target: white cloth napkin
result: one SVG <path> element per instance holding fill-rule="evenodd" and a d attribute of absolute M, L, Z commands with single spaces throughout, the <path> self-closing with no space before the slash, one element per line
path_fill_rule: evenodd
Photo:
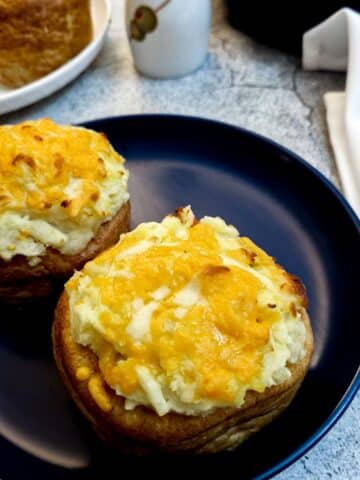
<path fill-rule="evenodd" d="M 348 8 L 343 8 L 323 22 L 305 33 L 303 37 L 303 68 L 307 70 L 324 70 L 347 71 L 346 92 L 327 92 L 324 97 L 327 114 L 327 121 L 331 143 L 333 148 L 344 193 L 354 210 L 360 217 L 360 14 Z"/>

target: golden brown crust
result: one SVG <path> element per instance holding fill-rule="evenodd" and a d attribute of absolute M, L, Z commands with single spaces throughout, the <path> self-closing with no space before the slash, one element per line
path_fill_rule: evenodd
<path fill-rule="evenodd" d="M 117 242 L 121 233 L 125 233 L 129 230 L 130 220 L 130 203 L 128 202 L 122 206 L 111 220 L 101 225 L 93 239 L 87 245 L 83 250 L 76 254 L 72 255 L 64 255 L 52 248 L 47 248 L 46 253 L 41 256 L 41 262 L 37 265 L 33 267 L 29 266 L 26 256 L 17 255 L 10 261 L 6 261 L 0 258 L 0 299 L 7 301 L 11 301 L 22 300 L 26 298 L 41 297 L 48 295 L 53 289 L 56 284 L 71 276 L 75 269 L 81 269 L 84 264 Z"/>
<path fill-rule="evenodd" d="M 306 330 L 306 355 L 299 363 L 290 365 L 291 378 L 280 385 L 266 389 L 264 393 L 249 391 L 241 408 L 220 408 L 204 416 L 186 416 L 174 413 L 170 413 L 162 417 L 146 407 L 138 407 L 131 411 L 124 410 L 124 400 L 104 384 L 104 387 L 112 405 L 111 412 L 102 411 L 89 393 L 87 380 L 79 381 L 76 377 L 76 370 L 82 366 L 88 366 L 92 372 L 98 372 L 97 358 L 90 350 L 74 342 L 71 335 L 69 306 L 66 291 L 61 297 L 56 309 L 53 327 L 53 347 L 55 359 L 62 378 L 74 401 L 91 423 L 98 435 L 111 445 L 121 451 L 142 454 L 160 450 L 177 453 L 189 452 L 194 453 L 206 453 L 235 448 L 250 435 L 257 431 L 281 413 L 289 404 L 300 385 L 308 369 L 313 349 L 313 338 L 309 319 L 304 309 L 301 313 Z"/>
<path fill-rule="evenodd" d="M 0 83 L 12 87 L 18 87 L 35 80 L 49 73 L 62 65 L 81 51 L 91 41 L 92 29 L 89 0 L 0 0 Z"/>

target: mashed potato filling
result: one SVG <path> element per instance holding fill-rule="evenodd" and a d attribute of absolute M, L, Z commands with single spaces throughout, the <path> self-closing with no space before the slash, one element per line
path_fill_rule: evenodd
<path fill-rule="evenodd" d="M 0 257 L 6 261 L 18 254 L 27 256 L 30 263 L 34 263 L 45 251 L 47 247 L 52 247 L 66 255 L 75 254 L 82 250 L 95 234 L 101 224 L 111 219 L 129 198 L 127 190 L 128 173 L 124 166 L 124 159 L 116 153 L 104 135 L 80 127 L 60 126 L 48 119 L 43 119 L 12 126 L 8 125 L 0 127 Z"/>
<path fill-rule="evenodd" d="M 168 217 L 160 223 L 143 223 L 130 233 L 122 235 L 118 244 L 87 264 L 68 281 L 65 287 L 69 297 L 72 333 L 75 341 L 91 349 L 98 358 L 98 364 L 103 380 L 119 395 L 125 398 L 125 408 L 130 409 L 146 404 L 161 416 L 171 411 L 189 415 L 203 414 L 217 407 L 241 407 L 248 389 L 262 392 L 268 387 L 281 383 L 290 376 L 289 363 L 296 363 L 304 356 L 305 328 L 300 316 L 306 302 L 294 280 L 263 251 L 247 238 L 241 237 L 235 228 L 226 224 L 222 219 L 206 217 L 197 222 L 189 206 Z"/>

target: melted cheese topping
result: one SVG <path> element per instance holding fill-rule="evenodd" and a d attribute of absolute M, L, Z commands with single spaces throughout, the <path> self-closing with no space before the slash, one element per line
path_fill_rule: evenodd
<path fill-rule="evenodd" d="M 91 371 L 88 367 L 84 366 L 80 367 L 76 370 L 76 376 L 77 380 L 81 381 L 85 381 L 89 379 L 91 375 L 92 372 Z"/>
<path fill-rule="evenodd" d="M 99 374 L 93 374 L 90 378 L 88 384 L 88 388 L 91 395 L 93 399 L 100 409 L 106 412 L 112 411 L 112 405 L 110 397 L 107 393 L 104 387 L 103 380 Z"/>
<path fill-rule="evenodd" d="M 124 166 L 124 159 L 116 153 L 104 135 L 80 127 L 60 126 L 48 119 L 43 119 L 12 126 L 8 125 L 0 127 L 0 257 L 8 261 L 16 254 L 23 254 L 33 261 L 43 254 L 49 245 L 64 254 L 74 254 L 83 249 L 96 232 L 101 224 L 111 219 L 129 197 L 127 190 L 128 173 Z"/>
<path fill-rule="evenodd" d="M 190 415 L 203 414 L 216 407 L 241 406 L 248 390 L 262 391 L 266 388 L 282 382 L 291 375 L 287 363 L 296 362 L 304 355 L 305 328 L 300 316 L 305 300 L 298 293 L 290 276 L 248 238 L 240 237 L 236 229 L 219 218 L 206 217 L 196 223 L 190 208 L 186 207 L 173 216 L 168 216 L 160 223 L 151 222 L 139 225 L 133 232 L 121 236 L 118 244 L 87 264 L 81 272 L 77 272 L 65 286 L 69 297 L 72 333 L 75 341 L 90 348 L 98 357 L 99 370 L 105 382 L 119 395 L 125 397 L 125 407 L 130 409 L 140 404 L 152 407 L 160 416 L 172 411 Z"/>

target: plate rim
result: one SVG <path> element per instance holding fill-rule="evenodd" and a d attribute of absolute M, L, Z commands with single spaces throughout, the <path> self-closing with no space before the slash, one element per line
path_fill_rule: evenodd
<path fill-rule="evenodd" d="M 284 146 L 278 142 L 265 135 L 238 125 L 228 122 L 208 117 L 173 113 L 140 113 L 136 114 L 130 114 L 118 115 L 96 118 L 73 123 L 73 125 L 89 128 L 98 123 L 107 122 L 131 120 L 138 118 L 151 119 L 155 120 L 159 118 L 184 121 L 192 121 L 205 124 L 215 125 L 241 132 L 260 141 L 271 145 L 291 157 L 291 161 L 296 161 L 313 174 L 335 195 L 350 216 L 360 235 L 360 216 L 358 216 L 344 195 L 336 185 L 330 180 L 316 167 L 289 148 Z"/>
<path fill-rule="evenodd" d="M 240 132 L 262 143 L 269 144 L 274 147 L 277 151 L 286 155 L 292 163 L 299 164 L 306 170 L 314 175 L 336 198 L 343 208 L 346 214 L 360 236 L 360 219 L 356 214 L 338 188 L 315 167 L 294 152 L 271 139 L 261 134 L 233 124 L 209 118 L 197 116 L 161 113 L 157 114 L 151 113 L 146 113 L 142 114 L 120 115 L 92 119 L 74 124 L 88 128 L 94 128 L 101 131 L 100 124 L 104 122 L 118 122 L 130 120 L 143 119 L 151 120 L 155 121 L 159 118 L 170 121 L 192 122 L 204 125 L 209 124 L 215 127 L 218 126 L 231 130 L 235 133 Z M 357 393 L 360 389 L 360 364 L 351 381 L 335 407 L 331 413 L 321 425 L 298 447 L 291 453 L 255 477 L 254 480 L 266 480 L 281 472 L 290 466 L 298 460 L 320 441 L 333 427 L 341 417 L 349 406 Z M 23 452 L 28 453 L 2 436 L 0 437 L 9 443 L 9 449 L 16 449 L 20 448 Z M 65 478 L 71 476 L 71 472 L 63 474 Z M 43 461 L 37 458 L 39 462 Z"/>
<path fill-rule="evenodd" d="M 99 33 L 91 39 L 90 43 L 75 56 L 56 69 L 44 76 L 24 86 L 11 90 L 0 97 L 0 115 L 8 114 L 29 106 L 53 94 L 70 83 L 84 71 L 96 57 L 101 50 L 111 23 L 111 19 L 112 7 L 111 0 L 101 0 L 105 8 L 105 12 L 106 18 L 103 27 Z M 95 2 L 99 0 L 91 0 L 91 2 Z"/>
<path fill-rule="evenodd" d="M 315 176 L 338 200 L 356 229 L 360 237 L 360 219 L 355 212 L 347 200 L 334 183 L 329 180 L 326 176 L 315 167 L 295 152 L 268 137 L 264 135 L 237 125 L 215 119 L 198 116 L 163 113 L 140 113 L 142 114 L 119 115 L 99 118 L 81 122 L 77 125 L 89 128 L 94 128 L 98 124 L 105 122 L 114 122 L 141 119 L 155 120 L 160 117 L 165 120 L 174 121 L 187 121 L 221 127 L 245 134 L 260 142 L 269 144 L 279 151 L 285 154 L 294 162 L 299 164 L 306 170 Z M 296 462 L 312 448 L 331 430 L 341 417 L 349 406 L 357 393 L 360 389 L 360 364 L 351 382 L 336 406 L 328 418 L 301 445 L 285 458 L 254 478 L 254 480 L 266 480 L 281 472 Z"/>

